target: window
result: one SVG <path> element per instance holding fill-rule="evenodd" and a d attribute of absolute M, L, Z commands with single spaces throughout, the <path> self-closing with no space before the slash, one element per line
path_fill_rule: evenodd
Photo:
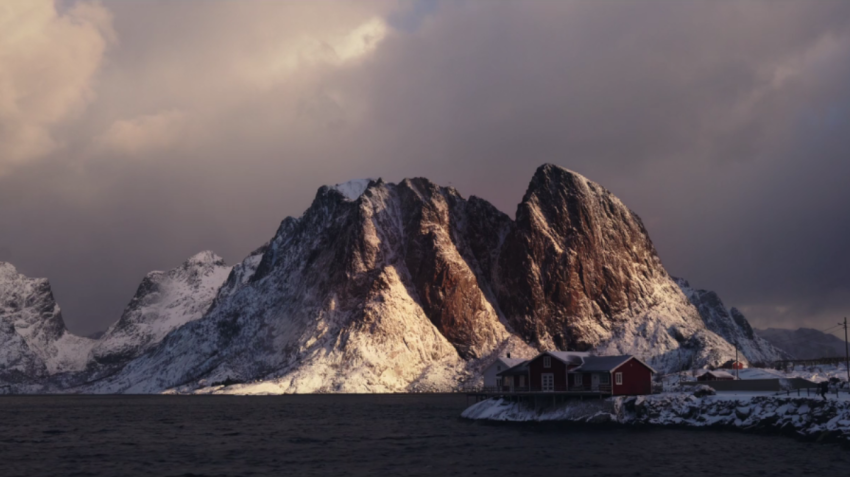
<path fill-rule="evenodd" d="M 550 391 L 548 392 L 554 391 L 554 374 L 550 373 L 545 373 L 541 375 L 541 387 L 542 391 Z"/>
<path fill-rule="evenodd" d="M 574 385 L 577 386 L 582 386 L 583 382 L 583 378 L 582 374 L 574 374 Z"/>
<path fill-rule="evenodd" d="M 519 376 L 519 385 L 520 387 L 524 387 L 525 385 L 525 376 L 521 376 L 523 375 Z"/>
<path fill-rule="evenodd" d="M 615 372 L 615 384 L 618 385 L 622 385 L 623 383 L 622 374 L 621 372 L 617 372 L 616 374 Z"/>
<path fill-rule="evenodd" d="M 501 366 L 497 366 L 497 371 L 501 371 Z"/>
<path fill-rule="evenodd" d="M 543 367 L 546 368 L 551 368 L 551 357 L 547 356 L 543 358 Z"/>
<path fill-rule="evenodd" d="M 513 386 L 512 385 L 512 376 L 508 376 L 503 378 L 504 386 L 509 387 Z"/>
<path fill-rule="evenodd" d="M 602 384 L 606 385 L 610 384 L 610 375 L 608 374 L 604 374 L 600 375 L 600 384 Z"/>

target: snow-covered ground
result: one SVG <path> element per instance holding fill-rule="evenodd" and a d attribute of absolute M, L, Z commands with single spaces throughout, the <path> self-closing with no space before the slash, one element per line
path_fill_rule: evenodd
<path fill-rule="evenodd" d="M 836 378 L 843 382 L 842 386 L 846 387 L 847 371 L 846 366 L 842 363 L 837 365 L 789 366 L 788 371 L 766 368 L 746 368 L 737 371 L 740 380 L 780 379 L 796 378 L 802 378 L 816 383 Z M 663 378 L 665 392 L 678 390 L 675 384 L 681 381 L 696 381 L 693 371 L 684 371 L 679 373 L 666 374 Z M 733 375 L 737 372 L 732 370 L 724 370 Z"/>
<path fill-rule="evenodd" d="M 837 400 L 834 394 L 827 401 L 817 397 L 778 396 L 761 393 L 720 393 L 714 396 L 697 397 L 688 393 L 667 393 L 656 395 L 632 397 L 617 397 L 600 400 L 571 401 L 565 404 L 536 409 L 523 403 L 514 403 L 499 399 L 492 399 L 473 404 L 462 413 L 463 418 L 478 420 L 505 421 L 562 421 L 640 425 L 672 425 L 698 427 L 719 427 L 745 429 L 767 429 L 785 432 L 790 431 L 804 437 L 822 439 L 826 437 L 850 441 L 850 396 L 843 391 Z"/>

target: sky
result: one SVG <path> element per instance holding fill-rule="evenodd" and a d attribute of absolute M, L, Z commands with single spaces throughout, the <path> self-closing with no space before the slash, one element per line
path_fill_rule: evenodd
<path fill-rule="evenodd" d="M 31 277 L 48 277 L 69 329 L 82 335 L 101 330 L 117 320 L 147 271 L 171 269 L 201 250 L 213 250 L 233 265 L 271 238 L 281 219 L 302 214 L 321 185 L 377 176 L 391 182 L 419 175 L 488 200 L 512 217 L 536 167 L 547 162 L 575 170 L 612 191 L 642 218 L 668 271 L 698 287 L 717 291 L 728 306 L 739 307 L 756 327 L 830 327 L 850 313 L 850 133 L 850 1 L 607 2 L 575 1 L 397 1 L 320 2 L 193 0 L 168 1 L 4 0 L 0 6 L 0 257 Z"/>

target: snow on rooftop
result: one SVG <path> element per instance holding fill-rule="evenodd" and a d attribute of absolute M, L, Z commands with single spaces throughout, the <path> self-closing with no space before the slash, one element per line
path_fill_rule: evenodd
<path fill-rule="evenodd" d="M 337 184 L 333 187 L 344 195 L 348 200 L 353 201 L 359 198 L 365 191 L 369 184 L 374 179 L 368 178 L 363 179 L 355 179 L 341 184 Z"/>
<path fill-rule="evenodd" d="M 731 378 L 735 378 L 736 377 L 728 372 L 720 370 L 703 370 L 697 374 L 699 375 L 697 376 L 701 376 L 707 373 L 709 373 L 715 376 L 716 377 Z"/>

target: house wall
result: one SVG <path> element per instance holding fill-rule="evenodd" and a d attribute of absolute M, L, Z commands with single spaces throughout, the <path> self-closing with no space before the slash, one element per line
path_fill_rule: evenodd
<path fill-rule="evenodd" d="M 543 355 L 536 358 L 529 363 L 531 391 L 542 391 L 542 373 L 553 373 L 554 377 L 554 391 L 567 391 L 567 368 L 566 364 L 554 357 L 550 357 L 551 361 L 551 368 L 543 368 L 543 358 L 548 355 Z"/>
<path fill-rule="evenodd" d="M 568 375 L 569 389 L 579 391 L 584 390 L 588 390 L 590 387 L 590 373 L 570 373 Z M 577 379 L 575 378 L 579 375 L 583 376 L 581 385 L 576 384 Z"/>
<path fill-rule="evenodd" d="M 611 373 L 612 390 L 614 395 L 634 395 L 651 394 L 652 390 L 652 372 L 638 360 L 632 358 Z M 617 386 L 615 374 L 619 372 L 623 373 L 623 384 Z"/>
<path fill-rule="evenodd" d="M 497 359 L 492 365 L 485 369 L 483 374 L 484 378 L 484 387 L 490 388 L 494 388 L 496 385 L 497 373 L 505 370 L 509 368 L 506 364 Z"/>

